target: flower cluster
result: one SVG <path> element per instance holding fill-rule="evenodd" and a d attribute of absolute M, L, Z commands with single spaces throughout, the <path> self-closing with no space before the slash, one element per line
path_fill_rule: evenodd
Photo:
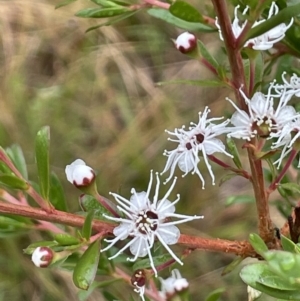
<path fill-rule="evenodd" d="M 115 193 L 110 193 L 119 205 L 117 207 L 124 216 L 119 218 L 103 215 L 108 219 L 120 223 L 113 231 L 115 238 L 104 240 L 110 244 L 100 251 L 102 252 L 106 251 L 116 244 L 120 240 L 130 239 L 128 243 L 111 257 L 109 259 L 115 258 L 128 248 L 134 256 L 133 258 L 128 258 L 129 261 L 136 261 L 138 257 L 144 257 L 148 255 L 153 270 L 156 276 L 157 272 L 155 267 L 151 251 L 157 238 L 169 253 L 179 264 L 183 264 L 181 260 L 174 253 L 169 246 L 177 243 L 180 236 L 180 231 L 175 225 L 196 219 L 204 218 L 201 216 L 188 216 L 175 213 L 175 205 L 180 199 L 179 194 L 174 202 L 170 202 L 168 198 L 176 183 L 176 177 L 170 188 L 162 199 L 158 197 L 160 182 L 157 172 L 156 177 L 157 182 L 155 190 L 155 194 L 152 203 L 149 198 L 153 179 L 153 173 L 151 170 L 151 174 L 147 192 L 138 192 L 134 189 L 131 190 L 132 195 L 130 201 Z M 178 221 L 172 221 L 171 218 L 178 218 Z"/>
<path fill-rule="evenodd" d="M 261 35 L 254 38 L 247 40 L 243 47 L 250 47 L 255 50 L 267 50 L 272 48 L 274 44 L 278 42 L 284 38 L 287 30 L 292 26 L 294 19 L 292 18 L 288 25 L 282 23 L 278 25 Z M 236 39 L 238 39 L 245 27 L 248 21 L 247 20 L 241 23 L 238 17 L 238 10 L 240 6 L 239 5 L 235 7 L 234 14 L 234 19 L 232 23 L 232 31 Z M 277 5 L 273 1 L 269 11 L 267 20 L 276 15 L 278 14 L 279 10 Z M 217 18 L 215 23 L 219 31 L 220 39 L 223 40 L 222 32 Z M 262 20 L 255 21 L 251 28 L 261 24 L 266 21 L 266 19 L 260 19 Z M 249 7 L 247 5 L 241 15 L 245 15 L 248 11 Z"/>
<path fill-rule="evenodd" d="M 191 122 L 191 126 L 186 130 L 184 126 L 179 129 L 175 129 L 174 132 L 166 131 L 167 133 L 176 138 L 169 138 L 169 140 L 178 144 L 174 150 L 169 151 L 165 150 L 164 155 L 168 157 L 167 162 L 162 174 L 169 170 L 170 170 L 170 175 L 165 182 L 168 182 L 173 177 L 176 166 L 178 165 L 179 169 L 184 172 L 184 177 L 188 172 L 196 173 L 199 177 L 202 183 L 202 187 L 204 189 L 205 181 L 198 167 L 200 160 L 199 155 L 202 156 L 211 177 L 213 186 L 215 183 L 215 177 L 209 162 L 208 156 L 218 152 L 220 152 L 232 158 L 232 155 L 225 151 L 225 146 L 221 140 L 216 137 L 227 132 L 228 132 L 227 124 L 229 123 L 229 119 L 219 124 L 213 122 L 221 120 L 224 118 L 208 118 L 208 114 L 210 111 L 207 106 L 203 113 L 199 112 L 199 120 L 197 124 Z"/>
<path fill-rule="evenodd" d="M 247 112 L 237 107 L 234 102 L 227 98 L 237 111 L 231 116 L 231 123 L 233 126 L 228 134 L 229 137 L 233 137 L 239 139 L 244 139 L 250 141 L 252 138 L 257 137 L 268 139 L 272 139 L 272 149 L 281 149 L 281 154 L 279 159 L 273 163 L 279 168 L 283 160 L 292 150 L 296 142 L 300 136 L 300 114 L 296 111 L 294 107 L 288 104 L 293 96 L 300 97 L 300 78 L 294 74 L 288 82 L 283 73 L 283 84 L 279 84 L 274 81 L 270 85 L 266 95 L 260 92 L 256 92 L 250 100 L 240 88 L 240 92 L 244 99 L 247 106 Z M 300 166 L 300 161 L 298 166 Z"/>

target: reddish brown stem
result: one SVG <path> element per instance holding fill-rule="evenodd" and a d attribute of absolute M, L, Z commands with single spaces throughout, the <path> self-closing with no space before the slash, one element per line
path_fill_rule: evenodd
<path fill-rule="evenodd" d="M 244 257 L 257 257 L 256 253 L 253 249 L 249 242 L 245 241 L 233 241 L 221 239 L 213 239 L 200 237 L 181 234 L 180 238 L 178 242 L 179 243 L 189 247 L 189 248 L 210 251 L 221 252 L 225 253 L 229 253 Z"/>
<path fill-rule="evenodd" d="M 51 203 L 42 198 L 33 188 L 31 185 L 26 191 L 36 202 L 42 209 L 49 213 L 53 212 L 54 210 L 54 208 Z"/>
<path fill-rule="evenodd" d="M 25 206 L 10 204 L 0 201 L 0 212 L 3 213 L 26 217 L 38 220 L 42 220 L 71 226 L 76 227 L 82 227 L 85 220 L 85 217 L 69 213 L 56 210 L 50 213 L 46 212 L 42 209 Z M 112 233 L 114 225 L 96 220 L 93 220 L 93 229 L 97 231 L 101 231 L 107 233 Z"/>
<path fill-rule="evenodd" d="M 229 61 L 232 77 L 232 82 L 235 88 L 235 95 L 236 99 L 240 105 L 240 108 L 248 112 L 247 106 L 239 90 L 241 87 L 248 98 L 251 93 L 246 85 L 245 75 L 242 58 L 237 41 L 232 31 L 232 27 L 227 8 L 226 1 L 212 0 L 216 13 L 219 19 L 219 24 L 221 28 L 224 41 Z M 255 196 L 258 215 L 258 227 L 260 236 L 267 242 L 272 242 L 274 238 L 267 197 L 266 197 L 264 185 L 264 180 L 261 160 L 256 160 L 253 149 L 249 148 L 247 150 L 251 169 L 253 189 Z M 256 139 L 250 142 L 255 146 L 256 144 Z"/>
<path fill-rule="evenodd" d="M 231 21 L 229 15 L 226 3 L 226 1 L 218 0 L 212 0 L 214 7 L 216 13 L 218 17 L 219 24 L 221 28 L 226 50 L 227 50 L 227 54 L 230 66 L 232 77 L 232 83 L 235 89 L 235 96 L 242 109 L 247 111 L 247 107 L 242 96 L 239 91 L 240 88 L 244 88 L 243 89 L 247 95 L 247 89 L 245 86 L 246 81 L 245 80 L 244 69 L 241 55 L 238 48 L 237 41 L 232 31 Z"/>
<path fill-rule="evenodd" d="M 149 5 L 156 7 L 162 8 L 168 10 L 170 6 L 170 4 L 168 3 L 163 2 L 155 0 L 145 0 L 143 1 Z"/>
<path fill-rule="evenodd" d="M 283 168 L 277 177 L 269 187 L 267 191 L 267 195 L 271 194 L 277 187 L 278 185 L 281 181 L 284 176 L 291 165 L 293 161 L 297 155 L 298 151 L 294 149 L 292 149 L 292 150 L 288 159 L 288 160 Z"/>
<path fill-rule="evenodd" d="M 226 169 L 230 170 L 251 181 L 252 181 L 251 175 L 246 171 L 241 169 L 234 168 L 229 165 L 226 163 L 220 160 L 213 155 L 208 155 L 209 159 L 222 167 Z"/>
<path fill-rule="evenodd" d="M 267 194 L 265 192 L 264 183 L 264 179 L 262 165 L 262 161 L 255 158 L 255 155 L 252 149 L 248 148 L 248 152 L 249 160 L 251 171 L 253 181 L 252 182 L 255 195 L 256 204 L 258 217 L 258 228 L 260 236 L 268 243 L 273 241 L 274 239 L 273 227 L 270 215 L 268 200 Z"/>
<path fill-rule="evenodd" d="M 191 236 L 182 234 L 178 242 L 179 243 L 189 248 L 211 251 L 230 253 L 245 257 L 250 256 L 254 257 L 257 255 L 249 243 L 245 241 L 232 241 L 220 239 L 213 239 Z M 38 220 L 42 220 L 76 227 L 82 227 L 84 223 L 85 219 L 84 217 L 69 213 L 56 210 L 52 213 L 48 213 L 41 209 L 27 206 L 23 206 L 7 203 L 0 201 L 0 213 L 4 213 L 31 218 Z M 103 236 L 112 233 L 113 229 L 115 225 L 97 220 L 94 220 L 92 226 L 94 230 L 103 233 Z"/>

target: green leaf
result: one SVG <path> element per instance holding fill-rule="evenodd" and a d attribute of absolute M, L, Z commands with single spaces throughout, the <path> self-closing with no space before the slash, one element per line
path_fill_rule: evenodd
<path fill-rule="evenodd" d="M 58 245 L 57 242 L 53 241 L 40 241 L 31 244 L 25 249 L 23 249 L 23 252 L 28 255 L 31 255 L 37 247 L 53 247 Z"/>
<path fill-rule="evenodd" d="M 282 247 L 284 251 L 288 251 L 294 253 L 300 254 L 300 247 L 292 241 L 286 237 L 282 235 L 281 236 L 281 241 Z"/>
<path fill-rule="evenodd" d="M 75 16 L 85 18 L 101 18 L 112 17 L 114 16 L 123 14 L 128 12 L 129 10 L 128 8 L 120 7 L 114 7 L 110 8 L 88 8 L 81 10 L 75 14 Z"/>
<path fill-rule="evenodd" d="M 264 253 L 268 251 L 268 248 L 265 243 L 259 235 L 253 233 L 249 235 L 249 241 L 252 246 L 257 253 L 263 256 Z"/>
<path fill-rule="evenodd" d="M 129 3 L 124 1 L 116 0 L 112 1 L 106 0 L 90 0 L 96 4 L 101 6 L 104 7 L 108 8 L 109 7 L 118 7 L 127 6 L 131 4 Z"/>
<path fill-rule="evenodd" d="M 55 209 L 62 211 L 67 211 L 67 206 L 65 197 L 62 185 L 60 182 L 60 181 L 55 173 L 51 173 L 50 180 L 51 185 L 50 186 L 50 200 L 51 204 L 55 207 Z"/>
<path fill-rule="evenodd" d="M 139 10 L 135 10 L 135 11 L 128 12 L 116 17 L 112 19 L 109 19 L 108 21 L 98 25 L 89 28 L 85 31 L 88 32 L 94 30 L 103 26 L 109 26 L 116 23 L 121 21 L 139 12 Z"/>
<path fill-rule="evenodd" d="M 0 161 L 0 172 L 4 173 L 5 174 L 15 175 L 12 171 L 4 162 Z M 1 148 L 0 146 L 0 150 L 4 152 L 6 152 Z"/>
<path fill-rule="evenodd" d="M 300 300 L 300 290 L 292 287 L 289 283 L 287 283 L 272 272 L 266 263 L 253 263 L 255 264 L 248 265 L 243 268 L 240 273 L 240 276 L 245 283 L 256 289 L 260 291 L 276 298 L 280 298 L 286 300 L 294 300 L 292 301 Z"/>
<path fill-rule="evenodd" d="M 163 264 L 171 260 L 172 260 L 172 256 L 169 254 L 165 254 L 161 255 L 153 257 L 154 266 L 158 266 Z M 151 267 L 151 263 L 149 259 L 143 259 L 136 262 L 135 263 L 132 268 L 132 270 L 145 269 Z"/>
<path fill-rule="evenodd" d="M 62 246 L 76 245 L 80 244 L 80 240 L 77 238 L 71 235 L 62 233 L 57 234 L 53 235 L 55 241 L 61 245 Z"/>
<path fill-rule="evenodd" d="M 103 296 L 104 296 L 106 301 L 114 301 L 118 300 L 118 298 L 114 296 L 114 295 L 109 292 L 105 291 L 103 291 Z"/>
<path fill-rule="evenodd" d="M 220 187 L 227 181 L 237 176 L 239 176 L 239 174 L 235 173 L 231 173 L 227 174 L 224 174 L 226 175 L 222 176 L 219 182 L 219 187 Z M 235 200 L 234 196 L 232 200 L 232 197 L 230 197 L 226 200 L 230 203 L 229 204 L 225 206 L 229 206 L 233 204 L 234 204 L 234 202 L 236 199 Z M 231 202 L 233 201 L 233 203 Z"/>
<path fill-rule="evenodd" d="M 24 222 L 21 222 L 12 217 L 2 216 L 0 216 L 0 228 L 3 229 L 7 229 L 16 230 L 20 228 L 27 228 L 27 229 L 31 226 Z"/>
<path fill-rule="evenodd" d="M 239 153 L 234 140 L 228 137 L 226 140 L 227 147 L 229 151 L 230 154 L 233 155 L 233 161 L 238 169 L 242 169 L 242 164 L 240 158 Z"/>
<path fill-rule="evenodd" d="M 262 82 L 264 70 L 264 64 L 263 53 L 258 51 L 256 51 L 255 66 L 254 83 L 254 85 L 255 87 Z"/>
<path fill-rule="evenodd" d="M 252 28 L 249 32 L 245 38 L 245 42 L 246 41 L 250 39 L 261 35 L 270 30 L 276 26 L 282 23 L 290 22 L 291 18 L 296 16 L 300 14 L 300 4 L 295 4 L 297 5 L 290 6 L 285 8 L 278 13 L 278 14 L 262 23 Z"/>
<path fill-rule="evenodd" d="M 88 290 L 88 289 L 93 282 L 97 271 L 100 254 L 100 242 L 101 241 L 97 240 L 91 244 L 81 257 L 77 263 L 74 270 L 73 275 L 73 281 L 76 286 L 77 287 L 84 290 Z"/>
<path fill-rule="evenodd" d="M 62 8 L 60 7 L 66 6 L 78 0 L 67 0 L 62 2 L 61 2 L 55 6 L 55 9 Z"/>
<path fill-rule="evenodd" d="M 203 18 L 199 11 L 191 5 L 189 3 L 179 0 L 174 2 L 173 2 L 169 8 L 169 10 L 171 14 L 180 19 L 189 22 L 197 23 L 198 22 L 203 23 Z"/>
<path fill-rule="evenodd" d="M 155 84 L 158 86 L 162 86 L 172 84 L 184 84 L 200 86 L 209 87 L 217 87 L 226 86 L 227 84 L 219 80 L 174 80 L 172 81 L 159 82 Z"/>
<path fill-rule="evenodd" d="M 41 195 L 42 195 L 44 199 L 48 200 L 49 198 L 50 183 L 49 182 L 49 154 L 50 134 L 50 130 L 49 126 L 45 126 L 38 132 L 36 137 L 35 144 L 35 153 L 38 172 L 40 189 Z"/>
<path fill-rule="evenodd" d="M 82 195 L 80 198 L 80 205 L 83 210 L 87 212 L 93 210 L 94 212 L 94 217 L 101 220 L 106 220 L 106 221 L 108 220 L 103 217 L 103 214 L 106 214 L 111 216 L 111 212 L 110 212 L 99 203 L 93 196 L 89 195 Z"/>
<path fill-rule="evenodd" d="M 287 281 L 291 281 L 293 283 L 298 282 L 298 287 L 300 290 L 300 283 L 299 285 L 300 279 L 299 271 L 300 269 L 300 254 L 294 254 L 289 252 L 283 251 L 269 251 L 264 253 L 264 257 L 268 263 L 270 269 Z"/>
<path fill-rule="evenodd" d="M 217 71 L 220 67 L 220 66 L 218 62 L 216 60 L 211 54 L 211 53 L 206 47 L 199 39 L 198 42 L 197 40 L 199 50 L 203 58 L 206 59 Z"/>
<path fill-rule="evenodd" d="M 151 8 L 146 12 L 150 15 L 159 19 L 161 19 L 168 23 L 180 28 L 190 31 L 196 31 L 211 32 L 216 31 L 216 29 L 201 23 L 188 22 L 180 19 L 171 14 L 168 10 L 163 9 L 159 8 Z"/>
<path fill-rule="evenodd" d="M 243 59 L 242 62 L 243 62 L 243 66 L 245 74 L 245 80 L 248 87 L 250 83 L 250 63 L 249 59 Z"/>
<path fill-rule="evenodd" d="M 26 180 L 28 179 L 28 176 L 26 163 L 23 152 L 20 146 L 16 144 L 15 144 L 10 147 L 6 149 L 6 152 L 14 164 L 15 166 Z"/>
<path fill-rule="evenodd" d="M 218 301 L 222 294 L 225 290 L 225 288 L 219 288 L 213 291 L 206 297 L 205 301 Z"/>
<path fill-rule="evenodd" d="M 112 280 L 97 282 L 93 282 L 87 291 L 84 291 L 82 290 L 78 292 L 78 297 L 80 301 L 85 301 L 92 293 L 96 288 L 101 288 L 112 285 L 114 283 L 121 280 L 122 279 L 112 279 Z M 113 300 L 118 300 L 116 299 L 115 299 Z"/>
<path fill-rule="evenodd" d="M 231 196 L 226 199 L 225 205 L 226 207 L 230 206 L 234 204 L 247 203 L 254 203 L 255 201 L 254 197 L 252 196 L 243 195 L 239 195 L 237 196 Z"/>
<path fill-rule="evenodd" d="M 91 235 L 92 229 L 92 224 L 94 215 L 94 211 L 92 210 L 90 211 L 89 211 L 85 219 L 84 224 L 82 230 L 82 235 L 86 240 L 90 240 L 89 239 Z"/>
<path fill-rule="evenodd" d="M 14 189 L 27 190 L 29 187 L 28 183 L 25 181 L 13 175 L 8 175 L 4 174 L 6 175 L 0 175 L 0 184 L 2 184 L 9 187 Z"/>
<path fill-rule="evenodd" d="M 283 183 L 285 184 L 281 184 L 278 186 L 282 188 L 282 189 L 294 192 L 298 194 L 300 194 L 300 185 L 299 185 L 295 183 Z"/>
<path fill-rule="evenodd" d="M 243 260 L 245 258 L 240 257 L 236 257 L 233 261 L 224 268 L 221 274 L 223 276 L 228 274 L 234 270 L 234 269 L 238 267 Z"/>

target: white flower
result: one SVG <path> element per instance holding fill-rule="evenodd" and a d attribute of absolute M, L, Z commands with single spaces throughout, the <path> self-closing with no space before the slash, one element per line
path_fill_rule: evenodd
<path fill-rule="evenodd" d="M 42 268 L 47 267 L 51 264 L 53 257 L 53 252 L 50 248 L 46 247 L 37 247 L 32 254 L 32 260 L 35 265 L 35 266 L 40 267 Z"/>
<path fill-rule="evenodd" d="M 187 53 L 190 52 L 196 48 L 197 44 L 197 41 L 196 36 L 188 32 L 184 32 L 178 36 L 175 42 L 175 45 L 178 50 L 183 53 Z"/>
<path fill-rule="evenodd" d="M 289 83 L 285 77 L 286 73 L 287 72 L 283 72 L 282 77 L 283 83 L 285 84 L 278 84 L 274 85 L 275 90 L 279 93 L 285 90 L 286 92 L 286 93 L 294 95 L 298 97 L 300 97 L 300 78 L 295 74 L 293 74 L 289 81 Z"/>
<path fill-rule="evenodd" d="M 180 129 L 176 129 L 172 132 L 166 130 L 167 133 L 175 137 L 175 139 L 168 138 L 168 140 L 178 143 L 177 148 L 171 151 L 164 150 L 164 155 L 168 157 L 166 165 L 161 174 L 165 173 L 166 171 L 170 169 L 170 175 L 165 182 L 167 182 L 172 178 L 176 167 L 178 164 L 179 169 L 184 172 L 183 177 L 190 172 L 197 174 L 202 182 L 202 187 L 204 189 L 205 181 L 198 167 L 200 160 L 198 154 L 202 155 L 212 180 L 212 184 L 215 185 L 215 179 L 210 163 L 209 165 L 208 156 L 216 152 L 220 152 L 225 154 L 230 157 L 233 157 L 225 151 L 225 146 L 221 140 L 216 138 L 217 136 L 227 132 L 229 130 L 225 127 L 229 122 L 229 120 L 217 125 L 212 122 L 223 118 L 214 118 L 208 119 L 207 116 L 210 111 L 207 106 L 203 113 L 199 112 L 199 120 L 198 124 L 192 123 L 188 130 L 184 130 L 184 126 Z"/>
<path fill-rule="evenodd" d="M 171 273 L 172 276 L 166 279 L 164 279 L 160 278 L 161 283 L 162 285 L 161 290 L 159 293 L 161 297 L 166 298 L 173 295 L 177 292 L 180 292 L 188 288 L 189 284 L 187 280 L 181 276 L 181 275 L 178 269 L 174 269 Z"/>
<path fill-rule="evenodd" d="M 294 19 L 292 18 L 289 24 L 282 23 L 278 25 L 261 35 L 254 38 L 247 40 L 243 47 L 250 47 L 256 50 L 267 50 L 273 47 L 273 45 L 283 39 L 287 30 L 292 26 Z M 237 15 L 239 7 L 239 5 L 235 7 L 234 14 L 234 19 L 232 23 L 232 30 L 234 35 L 237 40 L 242 32 L 248 21 L 246 19 L 240 26 L 240 21 Z M 267 20 L 274 16 L 278 14 L 279 10 L 277 5 L 273 1 L 272 3 L 269 12 Z M 216 17 L 216 25 L 219 31 L 220 39 L 223 40 L 223 37 L 219 23 Z M 262 19 L 258 21 L 255 21 L 252 28 L 266 21 L 266 19 Z M 249 8 L 247 5 L 242 14 L 242 16 L 246 14 Z"/>
<path fill-rule="evenodd" d="M 79 159 L 78 159 L 71 163 L 72 164 L 66 166 L 65 171 L 67 179 L 69 182 L 78 187 L 87 186 L 89 186 L 91 183 L 95 178 L 95 174 L 92 168 L 86 165 L 86 164 L 83 160 Z"/>
<path fill-rule="evenodd" d="M 293 121 L 288 123 L 283 127 L 281 131 L 273 134 L 272 135 L 273 138 L 277 138 L 277 141 L 272 143 L 272 149 L 277 149 L 281 147 L 284 147 L 281 151 L 279 159 L 274 162 L 274 165 L 277 165 L 277 168 L 279 168 L 281 164 L 283 159 L 292 151 L 294 143 L 299 140 L 300 134 L 300 118 L 298 114 Z M 300 158 L 297 166 L 299 169 L 300 165 Z"/>
<path fill-rule="evenodd" d="M 151 171 L 150 179 L 147 192 L 138 192 L 134 189 L 131 190 L 132 195 L 130 201 L 115 193 L 110 193 L 115 199 L 118 204 L 117 208 L 124 214 L 124 218 L 117 218 L 102 214 L 108 219 L 120 223 L 113 231 L 115 238 L 104 240 L 110 244 L 105 248 L 100 251 L 102 252 L 108 250 L 119 241 L 130 238 L 129 242 L 115 254 L 108 259 L 112 259 L 116 257 L 129 247 L 130 251 L 135 257 L 126 259 L 130 261 L 136 261 L 138 257 L 143 257 L 148 255 L 153 270 L 156 276 L 157 272 L 151 254 L 151 250 L 154 245 L 156 237 L 170 254 L 178 263 L 183 264 L 181 260 L 175 255 L 168 245 L 176 244 L 180 236 L 180 230 L 174 225 L 197 219 L 203 218 L 203 216 L 188 216 L 175 213 L 175 205 L 180 199 L 179 194 L 175 201 L 171 202 L 167 199 L 176 183 L 176 177 L 168 191 L 163 198 L 159 200 L 158 196 L 160 184 L 158 173 L 156 173 L 156 178 L 157 182 L 153 202 L 150 202 L 149 196 L 153 180 L 153 172 Z M 172 217 L 181 219 L 177 221 L 170 221 Z"/>
<path fill-rule="evenodd" d="M 235 108 L 236 112 L 231 116 L 231 122 L 234 126 L 228 135 L 228 137 L 233 137 L 235 138 L 249 140 L 257 135 L 258 136 L 264 138 L 272 138 L 274 134 L 278 135 L 285 125 L 293 120 L 296 116 L 296 110 L 291 106 L 287 106 L 287 102 L 291 99 L 291 95 L 286 93 L 272 95 L 272 90 L 275 83 L 271 83 L 267 96 L 260 92 L 256 92 L 251 99 L 248 99 L 242 90 L 240 88 L 240 91 L 248 107 L 249 114 L 237 107 L 231 100 L 227 98 Z M 274 107 L 274 97 L 279 98 L 279 103 L 276 109 Z"/>

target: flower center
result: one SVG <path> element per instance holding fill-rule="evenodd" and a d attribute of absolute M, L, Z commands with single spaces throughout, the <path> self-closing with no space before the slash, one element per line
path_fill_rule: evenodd
<path fill-rule="evenodd" d="M 156 230 L 158 225 L 158 215 L 155 213 L 151 211 L 141 211 L 138 215 L 137 219 L 136 220 L 136 226 L 140 233 L 145 234 L 147 234 L 151 232 Z"/>
<path fill-rule="evenodd" d="M 265 116 L 262 119 L 258 120 L 252 124 L 252 130 L 257 132 L 257 135 L 262 138 L 266 138 L 269 137 L 270 133 L 274 131 L 273 129 L 272 131 L 272 125 L 276 124 L 274 123 L 276 122 L 272 119 Z"/>
<path fill-rule="evenodd" d="M 139 269 L 135 271 L 131 279 L 131 282 L 133 286 L 142 287 L 146 284 L 146 276 L 144 271 L 145 270 Z"/>
<path fill-rule="evenodd" d="M 197 144 L 201 144 L 204 140 L 204 135 L 200 133 L 198 135 L 197 133 L 194 137 L 196 138 L 195 141 Z M 192 149 L 192 145 L 189 141 L 187 144 L 186 142 L 186 147 L 188 150 Z"/>

